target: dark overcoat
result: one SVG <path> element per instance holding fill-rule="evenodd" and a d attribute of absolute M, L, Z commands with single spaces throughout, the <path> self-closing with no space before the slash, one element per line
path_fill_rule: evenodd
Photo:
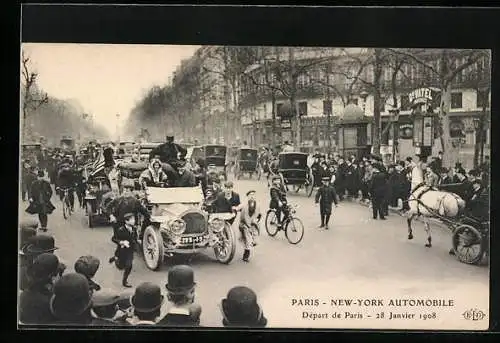
<path fill-rule="evenodd" d="M 55 320 L 50 310 L 50 301 L 52 294 L 45 285 L 38 285 L 29 288 L 22 292 L 19 301 L 19 320 L 24 324 L 52 324 Z"/>
<path fill-rule="evenodd" d="M 130 231 L 124 226 L 120 226 L 114 233 L 112 240 L 117 246 L 115 251 L 115 255 L 117 259 L 115 263 L 118 269 L 122 269 L 128 266 L 132 263 L 134 252 L 134 248 L 137 238 L 135 230 Z M 129 247 L 123 247 L 118 243 L 121 241 L 129 241 Z"/>
<path fill-rule="evenodd" d="M 318 190 L 315 199 L 316 203 L 320 203 L 320 212 L 323 214 L 331 214 L 332 206 L 333 203 L 337 204 L 337 195 L 334 188 L 335 187 L 323 185 Z"/>
<path fill-rule="evenodd" d="M 47 181 L 43 180 L 35 180 L 32 184 L 30 190 L 31 199 L 33 199 L 26 210 L 27 213 L 32 214 L 50 214 L 54 211 L 55 207 L 50 200 L 52 196 L 53 192 L 51 186 Z"/>

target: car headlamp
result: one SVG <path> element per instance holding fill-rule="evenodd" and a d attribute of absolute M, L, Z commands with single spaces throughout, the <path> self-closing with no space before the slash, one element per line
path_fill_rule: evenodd
<path fill-rule="evenodd" d="M 224 220 L 223 220 L 219 218 L 215 218 L 209 221 L 209 226 L 212 231 L 212 232 L 217 233 L 221 232 L 223 229 L 225 224 Z"/>
<path fill-rule="evenodd" d="M 186 223 L 181 219 L 175 219 L 171 221 L 170 221 L 168 225 L 171 233 L 172 232 L 175 235 L 180 235 L 185 231 L 186 227 Z"/>

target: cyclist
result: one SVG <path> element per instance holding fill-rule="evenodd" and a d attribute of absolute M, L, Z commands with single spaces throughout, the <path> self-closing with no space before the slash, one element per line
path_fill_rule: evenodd
<path fill-rule="evenodd" d="M 281 229 L 282 227 L 282 222 L 281 213 L 283 213 L 285 219 L 289 214 L 289 210 L 288 210 L 286 194 L 286 190 L 284 186 L 281 181 L 281 179 L 278 175 L 274 175 L 272 179 L 272 184 L 270 190 L 270 196 L 271 198 L 269 207 L 275 210 L 278 222 L 278 228 Z"/>
<path fill-rule="evenodd" d="M 68 195 L 71 211 L 75 210 L 74 209 L 74 194 L 76 182 L 76 172 L 73 166 L 73 161 L 69 159 L 65 159 L 58 169 L 56 185 L 57 185 L 56 190 L 58 190 L 59 196 L 61 201 L 65 200 L 64 199 L 65 190 L 68 190 Z"/>

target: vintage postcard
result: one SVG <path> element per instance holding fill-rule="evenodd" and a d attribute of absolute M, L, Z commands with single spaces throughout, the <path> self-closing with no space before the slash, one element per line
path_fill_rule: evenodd
<path fill-rule="evenodd" d="M 489 237 L 491 50 L 463 49 L 261 46 L 76 44 L 23 43 L 20 55 L 20 87 L 19 308 L 19 327 L 34 325 L 113 327 L 230 327 L 338 329 L 487 330 L 489 325 Z"/>

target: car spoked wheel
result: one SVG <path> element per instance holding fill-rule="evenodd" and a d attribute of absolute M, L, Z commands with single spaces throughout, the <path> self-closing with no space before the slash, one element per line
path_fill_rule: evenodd
<path fill-rule="evenodd" d="M 273 210 L 268 210 L 266 214 L 265 225 L 266 230 L 269 236 L 273 237 L 277 235 L 278 229 L 278 219 L 275 211 Z"/>
<path fill-rule="evenodd" d="M 292 244 L 297 244 L 302 240 L 304 233 L 304 228 L 302 223 L 300 219 L 296 218 L 291 218 L 286 222 L 285 227 L 285 234 L 288 241 Z"/>
<path fill-rule="evenodd" d="M 226 264 L 230 263 L 234 257 L 236 248 L 236 239 L 230 224 L 226 222 L 222 231 L 219 235 L 219 241 L 214 247 L 214 251 L 216 259 L 221 263 Z"/>
<path fill-rule="evenodd" d="M 459 226 L 454 230 L 452 238 L 452 243 L 455 254 L 458 260 L 464 263 L 471 264 L 476 264 L 481 261 L 485 251 L 484 242 L 482 239 L 481 234 L 477 229 L 469 225 L 464 224 Z"/>
<path fill-rule="evenodd" d="M 156 230 L 153 226 L 149 226 L 145 229 L 144 236 L 142 242 L 143 252 L 143 256 L 146 264 L 149 269 L 154 270 L 158 269 L 161 265 L 163 261 L 164 255 L 163 238 L 162 240 L 161 234 L 157 228 Z"/>

